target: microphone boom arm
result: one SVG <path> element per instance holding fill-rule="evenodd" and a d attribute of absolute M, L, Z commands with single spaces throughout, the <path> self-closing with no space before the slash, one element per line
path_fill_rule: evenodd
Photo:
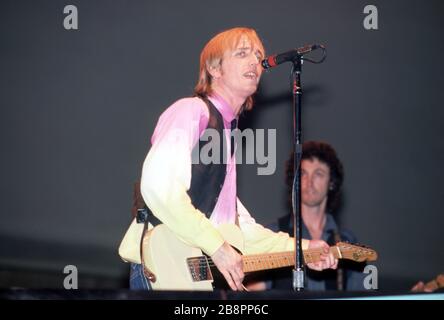
<path fill-rule="evenodd" d="M 319 44 L 315 44 L 311 45 L 308 45 L 279 54 L 272 55 L 262 60 L 261 64 L 265 70 L 274 67 L 285 62 L 291 62 L 295 63 L 299 60 L 306 60 L 306 61 L 318 64 L 324 61 L 326 57 L 326 50 L 325 46 Z M 317 49 L 323 49 L 323 55 L 320 60 L 314 60 L 303 56 Z"/>

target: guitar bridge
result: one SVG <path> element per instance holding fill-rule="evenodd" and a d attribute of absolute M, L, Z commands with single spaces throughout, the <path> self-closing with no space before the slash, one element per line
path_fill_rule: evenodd
<path fill-rule="evenodd" d="M 210 268 L 208 260 L 205 256 L 201 256 L 199 257 L 195 257 L 187 258 L 187 263 L 193 282 L 196 282 L 209 280 L 213 280 L 213 277 Z"/>

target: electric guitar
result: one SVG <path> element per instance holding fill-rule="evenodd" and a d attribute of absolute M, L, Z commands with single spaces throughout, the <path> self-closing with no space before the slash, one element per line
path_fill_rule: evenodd
<path fill-rule="evenodd" d="M 205 256 L 200 249 L 189 246 L 179 239 L 165 225 L 160 224 L 146 233 L 143 240 L 143 259 L 145 266 L 152 274 L 150 283 L 153 290 L 198 290 L 213 291 L 213 272 L 222 276 L 215 266 L 210 257 Z M 247 255 L 243 255 L 243 269 L 244 273 L 294 266 L 294 251 L 284 252 Z M 338 259 L 347 259 L 359 262 L 368 261 L 373 261 L 377 259 L 377 253 L 371 248 L 340 242 L 330 248 L 330 252 Z M 217 227 L 226 241 L 241 252 L 244 248 L 242 232 L 236 225 L 228 224 Z M 305 263 L 312 263 L 320 261 L 322 249 L 306 249 L 303 253 Z"/>

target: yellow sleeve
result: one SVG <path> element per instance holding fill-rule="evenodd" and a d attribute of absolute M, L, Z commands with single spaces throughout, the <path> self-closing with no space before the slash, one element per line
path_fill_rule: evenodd
<path fill-rule="evenodd" d="M 295 246 L 294 238 L 289 236 L 289 234 L 282 232 L 275 232 L 262 226 L 255 221 L 247 210 L 240 201 L 241 200 L 237 199 L 237 204 L 239 219 L 239 225 L 242 231 L 244 238 L 244 254 L 252 254 L 270 252 L 274 252 L 293 251 Z M 305 239 L 302 239 L 302 249 L 304 250 L 308 248 L 309 240 Z"/>

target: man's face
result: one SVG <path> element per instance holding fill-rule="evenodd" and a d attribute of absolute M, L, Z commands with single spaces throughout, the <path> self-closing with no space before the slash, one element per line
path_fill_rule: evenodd
<path fill-rule="evenodd" d="M 301 191 L 302 203 L 307 206 L 311 207 L 320 205 L 322 202 L 327 200 L 327 197 L 330 179 L 330 170 L 328 166 L 324 163 L 319 161 L 316 157 L 312 159 L 308 159 L 302 160 L 301 165 Z"/>
<path fill-rule="evenodd" d="M 227 50 L 224 54 L 221 65 L 212 74 L 217 84 L 223 91 L 241 98 L 247 98 L 253 94 L 256 90 L 263 70 L 260 63 L 263 58 L 263 52 L 250 41 L 246 36 L 242 36 L 237 46 L 232 50 Z"/>

